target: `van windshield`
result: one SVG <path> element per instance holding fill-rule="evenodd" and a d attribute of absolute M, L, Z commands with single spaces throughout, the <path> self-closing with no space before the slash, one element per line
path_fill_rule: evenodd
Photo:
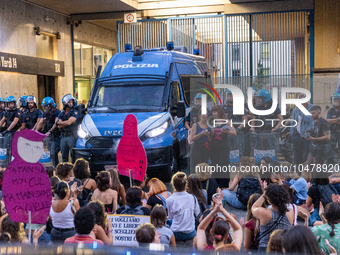
<path fill-rule="evenodd" d="M 163 102 L 163 98 L 165 86 L 160 84 L 152 85 L 143 84 L 129 85 L 123 85 L 111 86 L 113 85 L 102 86 L 96 96 L 93 107 L 118 107 L 121 109 L 127 107 L 139 106 L 137 107 L 147 106 L 145 107 L 152 106 L 161 107 Z"/>

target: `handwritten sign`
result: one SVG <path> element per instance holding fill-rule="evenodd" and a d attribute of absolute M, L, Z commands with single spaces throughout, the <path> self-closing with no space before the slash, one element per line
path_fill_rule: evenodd
<path fill-rule="evenodd" d="M 131 178 L 139 181 L 143 181 L 146 172 L 147 164 L 147 159 L 145 150 L 138 136 L 137 125 L 137 120 L 135 116 L 131 114 L 128 114 L 124 121 L 123 128 L 123 135 L 119 143 L 117 150 L 117 160 L 118 170 L 120 175 L 129 176 L 129 169 L 131 169 Z"/>
<path fill-rule="evenodd" d="M 29 223 L 29 211 L 31 212 L 32 222 L 34 224 L 45 224 L 50 210 L 52 195 L 50 180 L 43 165 L 38 162 L 42 156 L 44 152 L 43 140 L 46 136 L 34 130 L 27 129 L 20 132 L 15 132 L 12 143 L 12 154 L 14 159 L 7 168 L 4 173 L 3 184 L 3 196 L 7 211 L 14 222 L 18 222 Z"/>
<path fill-rule="evenodd" d="M 113 240 L 113 245 L 122 246 L 131 246 L 138 247 L 138 243 L 136 240 L 135 235 L 135 231 L 141 224 L 146 223 L 150 223 L 150 217 L 148 216 L 144 216 L 124 215 L 108 215 L 108 219 L 112 218 Z"/>

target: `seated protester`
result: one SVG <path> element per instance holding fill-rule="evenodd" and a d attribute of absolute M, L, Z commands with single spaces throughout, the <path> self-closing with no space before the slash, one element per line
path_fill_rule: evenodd
<path fill-rule="evenodd" d="M 51 178 L 54 176 L 55 176 L 55 168 L 52 166 L 49 166 L 45 167 L 47 173 L 50 179 Z"/>
<path fill-rule="evenodd" d="M 260 197 L 252 206 L 252 213 L 256 218 L 260 220 L 260 234 L 257 238 L 259 241 L 259 251 L 265 252 L 267 248 L 270 235 L 275 229 L 281 229 L 285 230 L 290 228 L 294 222 L 295 216 L 294 211 L 290 209 L 288 210 L 287 205 L 290 200 L 288 191 L 282 185 L 274 184 L 270 184 L 265 191 L 265 194 Z M 266 199 L 272 207 L 270 208 L 263 208 L 262 206 Z"/>
<path fill-rule="evenodd" d="M 206 248 L 203 249 L 208 249 L 212 248 L 213 243 L 214 239 L 211 234 L 211 230 L 215 221 L 217 217 L 218 216 L 214 216 L 210 223 L 209 224 L 205 231 L 205 237 L 206 235 L 205 243 L 203 242 L 205 241 L 201 240 L 203 243 L 202 242 L 201 246 Z M 203 219 L 207 217 L 211 212 L 211 209 L 208 209 L 204 211 L 201 217 L 199 222 L 201 223 Z M 193 247 L 196 248 L 197 246 L 197 236 L 196 236 L 193 241 Z"/>
<path fill-rule="evenodd" d="M 64 243 L 67 244 L 83 243 L 84 244 L 92 244 L 96 242 L 100 245 L 104 245 L 104 243 L 100 240 L 96 239 L 92 236 L 90 235 L 95 225 L 95 217 L 94 213 L 91 209 L 86 207 L 81 207 L 76 213 L 74 217 L 74 222 L 76 233 L 75 235 L 71 237 L 66 239 Z M 110 232 L 113 229 L 109 229 Z"/>
<path fill-rule="evenodd" d="M 162 181 L 157 178 L 152 178 L 148 183 L 147 185 L 149 189 L 149 190 L 148 194 L 149 198 L 145 207 L 151 210 L 153 209 L 155 205 L 162 205 L 166 210 L 167 208 L 166 203 L 166 199 L 171 196 L 171 193 L 167 191 L 167 189 L 165 185 Z"/>
<path fill-rule="evenodd" d="M 229 189 L 222 190 L 225 200 L 234 208 L 246 210 L 247 208 L 247 203 L 251 195 L 255 193 L 259 193 L 262 194 L 262 182 L 258 173 L 256 172 L 248 172 L 250 173 L 242 172 L 238 172 L 229 187 Z M 240 166 L 251 166 L 249 167 L 255 166 L 255 158 L 243 156 L 240 160 Z M 233 191 L 237 184 L 238 188 L 236 193 Z"/>
<path fill-rule="evenodd" d="M 94 235 L 95 233 L 95 238 L 102 241 L 105 245 L 112 245 L 113 241 L 112 232 L 110 229 L 112 230 L 112 222 L 111 220 L 106 222 L 105 211 L 104 205 L 102 202 L 98 201 L 91 201 L 87 206 L 87 208 L 89 208 L 94 211 L 95 219 L 95 225 L 93 229 Z"/>
<path fill-rule="evenodd" d="M 52 189 L 52 196 L 54 199 L 55 195 L 54 189 L 56 186 L 60 181 L 60 179 L 56 176 L 54 176 L 50 178 L 51 185 Z"/>
<path fill-rule="evenodd" d="M 118 200 L 117 195 L 117 191 L 110 189 L 111 184 L 111 180 L 110 173 L 107 171 L 103 171 L 98 174 L 96 178 L 97 180 L 97 188 L 94 192 L 91 198 L 91 200 L 97 200 L 101 201 L 104 205 L 106 210 L 109 214 L 113 213 L 114 214 L 116 212 L 117 208 L 117 202 Z"/>
<path fill-rule="evenodd" d="M 112 186 L 111 184 L 111 189 L 117 191 L 118 195 L 118 208 L 123 205 L 126 204 L 125 192 L 125 188 L 123 184 L 122 185 L 119 179 L 119 174 L 117 170 L 113 168 L 108 170 L 111 176 L 111 180 Z"/>
<path fill-rule="evenodd" d="M 276 164 L 275 163 L 269 156 L 265 156 L 261 158 L 260 165 L 260 169 L 266 174 L 270 172 L 268 169 L 270 169 L 270 167 L 275 167 Z M 263 181 L 266 181 L 268 185 L 274 182 L 273 181 L 271 178 L 263 178 Z"/>
<path fill-rule="evenodd" d="M 11 243 L 20 243 L 27 244 L 28 242 L 28 238 L 27 240 L 26 234 L 24 230 L 24 225 L 23 223 L 15 222 L 12 221 L 9 215 L 6 215 L 2 221 L 1 226 L 1 233 L 7 233 L 10 235 L 11 239 Z"/>
<path fill-rule="evenodd" d="M 315 236 L 309 228 L 304 226 L 294 226 L 289 229 L 283 234 L 282 239 L 283 253 L 286 254 L 296 254 L 311 255 L 309 254 L 318 255 L 324 255 L 324 254 L 320 249 L 318 245 L 318 241 L 317 241 Z"/>
<path fill-rule="evenodd" d="M 313 204 L 314 205 L 314 209 L 309 218 L 309 226 L 312 226 L 323 225 L 322 219 L 320 218 L 319 213 L 319 208 L 320 202 L 324 202 L 323 203 L 324 208 L 329 202 L 332 202 L 332 194 L 337 194 L 337 190 L 330 184 L 329 185 L 329 180 L 325 175 L 325 173 L 321 172 L 314 172 L 313 175 L 313 184 L 309 183 L 307 187 L 308 189 L 306 204 L 306 207 L 310 208 Z"/>
<path fill-rule="evenodd" d="M 197 220 L 196 227 L 197 227 L 199 222 L 198 221 L 199 218 L 206 209 L 206 199 L 207 195 L 206 191 L 201 189 L 201 183 L 199 177 L 195 174 L 191 174 L 188 179 L 188 193 L 194 195 L 198 201 L 200 208 L 200 214 L 196 216 Z"/>
<path fill-rule="evenodd" d="M 135 232 L 136 236 L 136 239 L 139 244 L 140 248 L 142 246 L 148 245 L 152 243 L 156 243 L 159 244 L 160 242 L 159 236 L 156 232 L 156 230 L 154 226 L 152 224 L 148 223 L 143 223 L 137 228 Z"/>
<path fill-rule="evenodd" d="M 56 168 L 56 176 L 59 177 L 60 180 L 69 183 L 73 177 L 73 165 L 69 163 L 59 163 Z"/>
<path fill-rule="evenodd" d="M 244 241 L 243 245 L 245 250 L 247 251 L 258 250 L 259 241 L 256 239 L 256 235 L 260 232 L 260 223 L 258 219 L 253 216 L 251 209 L 254 203 L 260 198 L 261 194 L 256 193 L 256 194 L 251 195 L 248 201 L 247 208 L 246 222 L 244 226 Z M 263 202 L 262 207 L 266 208 Z"/>
<path fill-rule="evenodd" d="M 201 183 L 201 188 L 206 191 L 207 195 L 206 199 L 207 203 L 207 208 L 211 208 L 211 204 L 213 195 L 216 193 L 221 193 L 221 190 L 217 182 L 214 178 L 211 178 L 211 174 L 210 172 L 209 165 L 205 163 L 201 163 L 201 164 L 196 165 L 195 172 L 200 179 Z"/>
<path fill-rule="evenodd" d="M 0 236 L 0 244 L 4 244 L 5 245 L 10 243 L 11 241 L 11 235 L 9 233 L 5 232 L 3 232 Z"/>
<path fill-rule="evenodd" d="M 73 169 L 74 178 L 75 179 L 69 182 L 69 186 L 74 185 L 72 184 L 76 182 L 80 190 L 80 192 L 77 197 L 78 200 L 81 207 L 86 205 L 91 201 L 91 197 L 93 193 L 97 188 L 96 182 L 92 179 L 90 177 L 91 175 L 88 161 L 87 161 L 82 158 L 80 158 L 75 161 Z"/>
<path fill-rule="evenodd" d="M 142 190 L 138 187 L 132 187 L 127 190 L 126 195 L 126 205 L 122 206 L 116 212 L 116 214 L 139 215 L 150 215 L 150 210 L 147 208 L 142 206 L 141 198 L 142 194 Z"/>
<path fill-rule="evenodd" d="M 210 214 L 204 218 L 198 227 L 197 234 L 197 249 L 202 250 L 209 248 L 205 247 L 206 239 L 205 231 L 211 221 L 218 212 L 221 212 L 227 221 L 220 219 L 215 221 L 212 228 L 211 233 L 214 239 L 213 244 L 215 251 L 240 251 L 242 245 L 243 237 L 243 233 L 241 225 L 226 211 L 222 204 L 223 194 L 222 194 L 217 198 L 215 196 L 214 201 L 215 205 Z M 225 242 L 229 237 L 229 232 L 231 226 L 234 231 L 231 244 L 225 244 Z"/>
<path fill-rule="evenodd" d="M 301 176 L 301 172 L 292 170 L 292 171 L 289 172 L 289 177 L 292 179 L 288 182 L 291 184 L 290 188 L 294 190 L 297 198 L 296 205 L 301 205 L 306 203 L 307 195 L 307 184 L 306 180 L 302 177 Z"/>
<path fill-rule="evenodd" d="M 156 229 L 157 232 L 160 233 L 160 243 L 165 245 L 166 248 L 169 248 L 169 245 L 174 248 L 176 247 L 176 243 L 174 234 L 173 233 L 170 229 L 165 226 L 167 218 L 167 214 L 166 211 L 162 205 L 156 204 L 152 210 L 150 216 L 150 220 Z"/>
<path fill-rule="evenodd" d="M 141 189 L 142 193 L 142 197 L 143 205 L 146 204 L 149 197 L 147 193 L 144 191 L 143 190 L 143 189 L 145 186 L 147 178 L 147 174 L 145 174 L 144 179 L 141 183 L 140 181 L 134 179 L 132 180 L 133 184 L 133 186 L 138 187 Z"/>
<path fill-rule="evenodd" d="M 191 242 L 196 235 L 195 224 L 195 217 L 199 215 L 200 211 L 199 204 L 196 197 L 186 192 L 187 188 L 187 177 L 185 173 L 181 172 L 177 172 L 172 178 L 171 183 L 175 191 L 166 201 L 168 212 L 168 219 L 173 220 L 170 228 L 174 233 L 176 241 L 186 241 Z"/>
<path fill-rule="evenodd" d="M 277 229 L 271 233 L 266 253 L 269 254 L 282 254 L 282 238 L 284 231 L 280 229 Z"/>
<path fill-rule="evenodd" d="M 340 233 L 340 204 L 333 202 L 328 204 L 327 204 L 324 211 L 324 217 L 327 223 L 323 225 L 313 227 L 312 230 L 319 244 L 320 249 L 325 253 L 327 254 L 331 254 L 332 253 L 329 248 L 327 244 L 325 243 L 325 239 L 327 239 L 332 246 L 336 249 L 338 254 L 340 247 L 340 241 L 339 237 Z"/>

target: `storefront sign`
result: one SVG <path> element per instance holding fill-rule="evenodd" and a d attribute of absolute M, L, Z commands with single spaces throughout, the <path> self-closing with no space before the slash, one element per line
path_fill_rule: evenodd
<path fill-rule="evenodd" d="M 12 72 L 16 72 L 26 74 L 40 75 L 57 76 L 64 76 L 64 62 L 62 61 L 53 60 L 33 57 L 27 56 L 8 53 L 0 52 L 0 71 Z"/>

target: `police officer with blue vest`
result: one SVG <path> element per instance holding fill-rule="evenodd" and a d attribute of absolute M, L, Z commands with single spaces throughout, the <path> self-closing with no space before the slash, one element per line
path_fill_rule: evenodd
<path fill-rule="evenodd" d="M 79 114 L 77 110 L 75 109 L 76 105 L 76 99 L 70 94 L 66 94 L 62 99 L 63 106 L 63 110 L 60 114 L 56 123 L 61 133 L 61 139 L 60 144 L 62 156 L 62 162 L 68 162 L 69 157 L 69 153 L 72 147 L 74 147 L 76 143 L 77 133 L 77 121 Z"/>
<path fill-rule="evenodd" d="M 57 127 L 56 123 L 61 112 L 60 110 L 56 108 L 56 105 L 54 100 L 50 97 L 45 97 L 42 101 L 42 106 L 44 109 L 43 117 L 40 122 L 38 128 L 39 130 L 43 125 L 44 129 L 44 133 L 46 134 L 46 140 L 48 149 L 51 153 L 51 158 L 54 166 L 55 166 L 59 165 L 58 154 L 60 150 L 60 138 L 61 134 L 59 129 Z"/>
<path fill-rule="evenodd" d="M 23 96 L 18 98 L 18 106 L 22 114 L 26 112 L 27 111 L 27 107 L 26 100 L 27 96 L 25 95 Z"/>
<path fill-rule="evenodd" d="M 20 130 L 24 130 L 25 128 L 39 131 L 38 127 L 41 120 L 43 116 L 43 114 L 41 110 L 37 109 L 37 101 L 35 97 L 31 95 L 26 97 L 26 104 L 28 108 L 26 112 L 24 114 L 23 112 L 22 125 L 20 128 Z"/>
<path fill-rule="evenodd" d="M 331 98 L 331 102 L 333 106 L 327 113 L 327 120 L 330 125 L 331 137 L 330 141 L 332 145 L 333 149 L 333 151 L 338 152 L 337 154 L 339 155 L 340 141 L 340 93 L 334 93 Z M 338 149 L 336 149 L 336 146 L 338 142 Z M 334 163 L 332 159 L 330 163 Z"/>

